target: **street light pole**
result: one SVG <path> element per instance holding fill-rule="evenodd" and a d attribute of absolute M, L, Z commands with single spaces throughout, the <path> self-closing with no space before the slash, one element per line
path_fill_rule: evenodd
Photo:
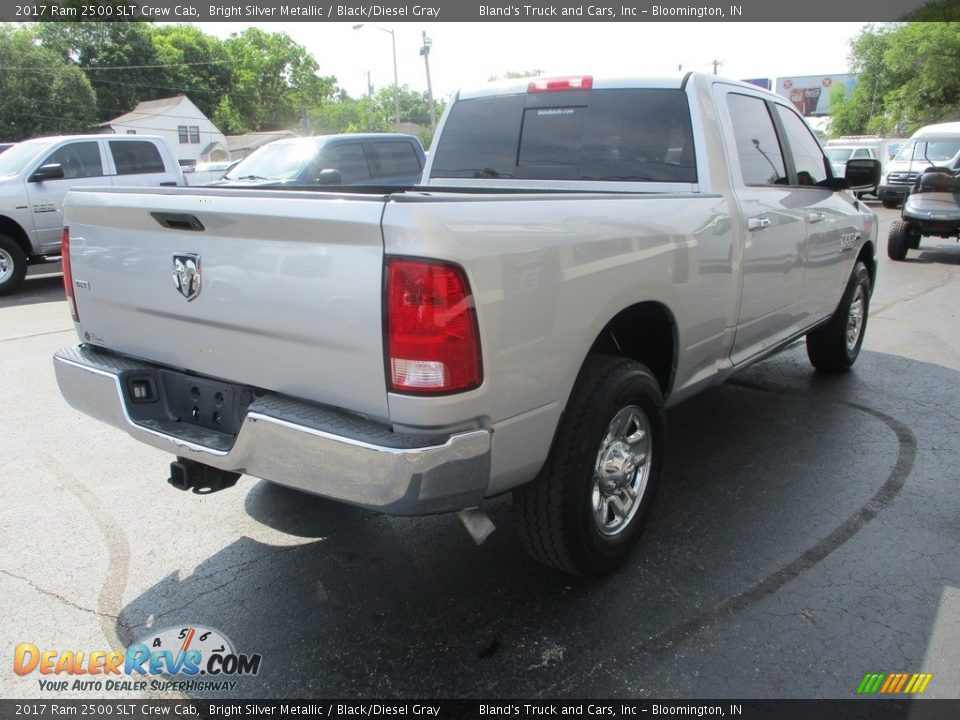
<path fill-rule="evenodd" d="M 400 117 L 399 108 L 399 91 L 398 78 L 397 59 L 395 39 L 395 31 L 387 29 L 375 24 L 369 24 L 369 26 L 382 31 L 391 35 L 393 56 L 394 82 L 395 127 L 395 130 L 399 132 Z M 353 30 L 358 30 L 364 27 L 366 23 L 353 25 Z"/>
<path fill-rule="evenodd" d="M 420 54 L 424 57 L 426 74 L 428 98 L 431 122 L 431 131 L 434 132 L 436 128 L 436 122 L 434 101 L 432 91 L 429 61 L 429 55 L 432 44 L 432 40 L 426 36 L 425 30 L 422 33 L 423 44 L 420 50 Z"/>

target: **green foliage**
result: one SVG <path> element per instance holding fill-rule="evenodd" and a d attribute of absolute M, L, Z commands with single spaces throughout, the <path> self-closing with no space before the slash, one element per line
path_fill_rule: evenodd
<path fill-rule="evenodd" d="M 17 30 L 0 24 L 0 67 L 12 69 L 0 73 L 0 140 L 18 140 L 45 134 L 61 134 L 83 131 L 96 120 L 95 95 L 89 82 L 81 70 L 65 61 L 56 51 L 35 44 L 33 34 L 28 30 Z"/>
<path fill-rule="evenodd" d="M 960 21 L 960 4 L 955 0 L 929 0 L 926 4 L 902 18 L 905 21 L 922 22 L 953 22 Z"/>
<path fill-rule="evenodd" d="M 131 111 L 140 102 L 184 94 L 227 135 L 262 130 L 291 129 L 314 133 L 389 131 L 395 126 L 394 87 L 384 87 L 372 98 L 354 99 L 336 85 L 336 77 L 321 75 L 318 60 L 284 33 L 270 33 L 253 26 L 222 41 L 191 25 L 156 25 L 146 22 L 63 22 L 38 23 L 22 29 L 0 23 L 0 55 L 3 67 L 36 67 L 34 74 L 8 73 L 0 77 L 0 120 L 3 138 L 22 138 L 41 132 L 84 129 Z M 400 120 L 423 126 L 423 138 L 430 141 L 430 103 L 426 94 L 404 87 L 399 90 Z M 70 6 L 84 4 L 87 0 L 51 0 L 51 5 Z M 435 117 L 439 120 L 444 103 L 434 102 Z M 99 0 L 101 5 L 121 5 L 122 0 Z"/>
<path fill-rule="evenodd" d="M 908 135 L 919 127 L 927 124 L 960 119 L 960 23 L 913 22 L 909 23 L 867 27 L 853 43 L 850 56 L 852 69 L 858 76 L 858 82 L 851 96 L 831 104 L 833 116 L 831 130 L 834 135 L 859 134 Z"/>
<path fill-rule="evenodd" d="M 255 27 L 233 35 L 223 43 L 234 75 L 230 90 L 230 101 L 246 129 L 278 129 L 296 126 L 302 116 L 306 116 L 310 108 L 320 104 L 334 93 L 336 80 L 333 76 L 323 77 L 318 75 L 319 67 L 315 59 L 301 46 L 284 33 L 267 33 Z"/>

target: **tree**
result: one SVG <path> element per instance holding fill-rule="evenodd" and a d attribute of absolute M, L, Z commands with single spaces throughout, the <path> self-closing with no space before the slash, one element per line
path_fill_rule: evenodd
<path fill-rule="evenodd" d="M 851 45 L 850 66 L 859 79 L 850 97 L 839 98 L 836 104 L 831 103 L 833 117 L 830 130 L 837 135 L 870 133 L 891 134 L 909 134 L 918 127 L 935 122 L 960 119 L 960 23 L 915 22 L 880 26 L 867 26 Z"/>
<path fill-rule="evenodd" d="M 167 86 L 166 77 L 157 66 L 159 62 L 153 43 L 151 24 L 144 22 L 56 22 L 39 24 L 35 32 L 42 44 L 80 67 L 89 80 L 96 93 L 99 120 L 106 121 L 130 111 L 141 101 L 176 95 L 177 90 Z"/>
<path fill-rule="evenodd" d="M 223 43 L 233 71 L 230 93 L 230 105 L 246 130 L 276 129 L 296 125 L 308 110 L 332 95 L 335 87 L 335 78 L 318 76 L 319 66 L 311 54 L 284 33 L 266 33 L 257 28 L 248 28 L 238 35 L 233 35 Z"/>
<path fill-rule="evenodd" d="M 58 134 L 85 131 L 96 121 L 96 94 L 82 71 L 53 50 L 36 44 L 34 34 L 26 29 L 16 30 L 8 26 L 0 25 L 0 89 L 0 137 L 6 140 L 19 140 L 45 134 Z"/>
<path fill-rule="evenodd" d="M 222 41 L 203 32 L 194 25 L 155 27 L 152 32 L 152 42 L 157 62 L 162 66 L 158 75 L 162 80 L 157 84 L 171 88 L 161 95 L 165 97 L 182 92 L 207 116 L 212 118 L 229 94 L 233 75 L 228 54 Z"/>

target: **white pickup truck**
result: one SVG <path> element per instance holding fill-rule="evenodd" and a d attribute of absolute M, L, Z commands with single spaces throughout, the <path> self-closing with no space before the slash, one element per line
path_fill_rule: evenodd
<path fill-rule="evenodd" d="M 117 185 L 183 186 L 186 182 L 172 148 L 165 138 L 158 136 L 130 135 L 77 135 L 35 138 L 15 144 L 0 156 L 0 295 L 12 293 L 21 285 L 29 265 L 59 259 L 63 220 L 63 205 L 68 190 L 81 187 Z"/>
<path fill-rule="evenodd" d="M 455 95 L 443 118 L 420 186 L 328 192 L 220 189 L 123 189 L 70 192 L 64 243 L 65 283 L 81 344 L 55 354 L 58 385 L 69 404 L 175 456 L 170 481 L 178 487 L 206 493 L 232 485 L 241 473 L 386 513 L 419 514 L 458 511 L 476 538 L 489 530 L 483 500 L 512 490 L 522 542 L 535 558 L 566 571 L 593 575 L 615 569 L 637 540 L 665 461 L 666 408 L 806 335 L 809 358 L 822 371 L 844 371 L 857 360 L 876 273 L 877 218 L 850 191 L 878 181 L 879 163 L 866 159 L 847 163 L 846 178 L 835 178 L 818 142 L 788 101 L 749 85 L 697 74 L 674 79 L 608 81 L 584 76 L 494 86 Z"/>

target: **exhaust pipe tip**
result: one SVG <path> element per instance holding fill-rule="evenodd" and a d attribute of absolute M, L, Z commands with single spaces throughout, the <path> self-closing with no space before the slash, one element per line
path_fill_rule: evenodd
<path fill-rule="evenodd" d="M 486 540 L 494 531 L 496 527 L 485 512 L 477 508 L 472 508 L 458 511 L 456 514 L 477 546 L 482 545 Z"/>

